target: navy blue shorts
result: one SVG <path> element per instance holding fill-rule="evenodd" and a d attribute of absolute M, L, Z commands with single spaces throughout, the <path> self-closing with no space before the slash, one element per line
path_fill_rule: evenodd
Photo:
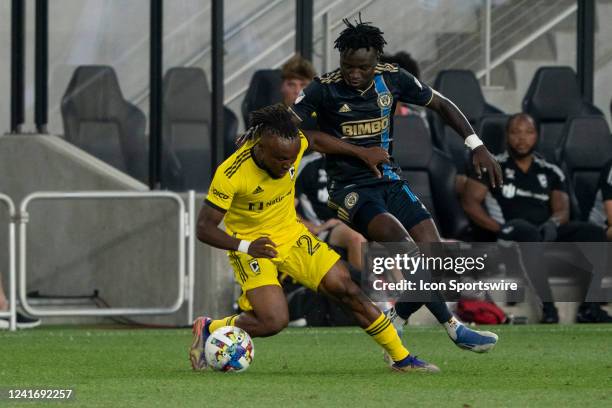
<path fill-rule="evenodd" d="M 410 189 L 407 182 L 403 180 L 399 180 L 363 186 L 352 186 L 336 191 L 330 195 L 328 206 L 337 211 L 337 217 L 366 237 L 368 224 L 374 217 L 382 213 L 389 213 L 396 217 L 404 227 L 408 231 L 423 220 L 432 218 L 430 213 Z"/>

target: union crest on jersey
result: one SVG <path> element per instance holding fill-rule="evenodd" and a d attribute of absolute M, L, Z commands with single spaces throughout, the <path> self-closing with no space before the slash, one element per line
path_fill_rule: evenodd
<path fill-rule="evenodd" d="M 350 192 L 345 198 L 344 202 L 346 209 L 350 209 L 355 206 L 359 198 L 359 194 L 355 192 Z"/>
<path fill-rule="evenodd" d="M 386 92 L 387 93 L 383 93 L 378 96 L 377 103 L 380 108 L 387 108 L 391 106 L 393 101 L 393 97 L 390 93 Z"/>

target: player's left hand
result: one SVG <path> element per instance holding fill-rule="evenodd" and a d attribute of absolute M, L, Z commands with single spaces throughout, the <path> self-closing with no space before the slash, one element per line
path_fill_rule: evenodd
<path fill-rule="evenodd" d="M 490 183 L 493 188 L 503 185 L 503 180 L 501 168 L 499 164 L 484 145 L 481 145 L 474 149 L 472 160 L 478 178 L 482 178 L 483 173 L 487 173 L 489 178 Z"/>
<path fill-rule="evenodd" d="M 377 166 L 382 163 L 390 164 L 390 156 L 388 152 L 381 147 L 377 146 L 376 147 L 362 148 L 358 157 L 365 162 L 372 171 L 373 171 L 377 178 L 381 178 L 383 176 Z"/>

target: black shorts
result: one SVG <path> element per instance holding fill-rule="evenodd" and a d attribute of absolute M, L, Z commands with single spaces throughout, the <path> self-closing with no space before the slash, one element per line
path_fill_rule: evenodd
<path fill-rule="evenodd" d="M 389 213 L 397 218 L 407 231 L 422 221 L 431 218 L 430 213 L 410 189 L 407 182 L 403 180 L 398 180 L 363 186 L 352 186 L 338 190 L 331 194 L 328 203 L 329 207 L 337 211 L 338 218 L 343 221 L 366 237 L 368 224 L 374 217 L 382 213 Z"/>

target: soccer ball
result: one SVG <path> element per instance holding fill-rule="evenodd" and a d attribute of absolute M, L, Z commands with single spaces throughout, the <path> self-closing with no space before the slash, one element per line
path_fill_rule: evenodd
<path fill-rule="evenodd" d="M 250 336 L 243 330 L 237 327 L 229 326 L 225 326 L 216 330 L 210 335 L 206 341 L 204 349 L 207 365 L 216 371 L 226 372 L 231 371 L 239 372 L 248 369 L 254 357 L 254 345 Z"/>

